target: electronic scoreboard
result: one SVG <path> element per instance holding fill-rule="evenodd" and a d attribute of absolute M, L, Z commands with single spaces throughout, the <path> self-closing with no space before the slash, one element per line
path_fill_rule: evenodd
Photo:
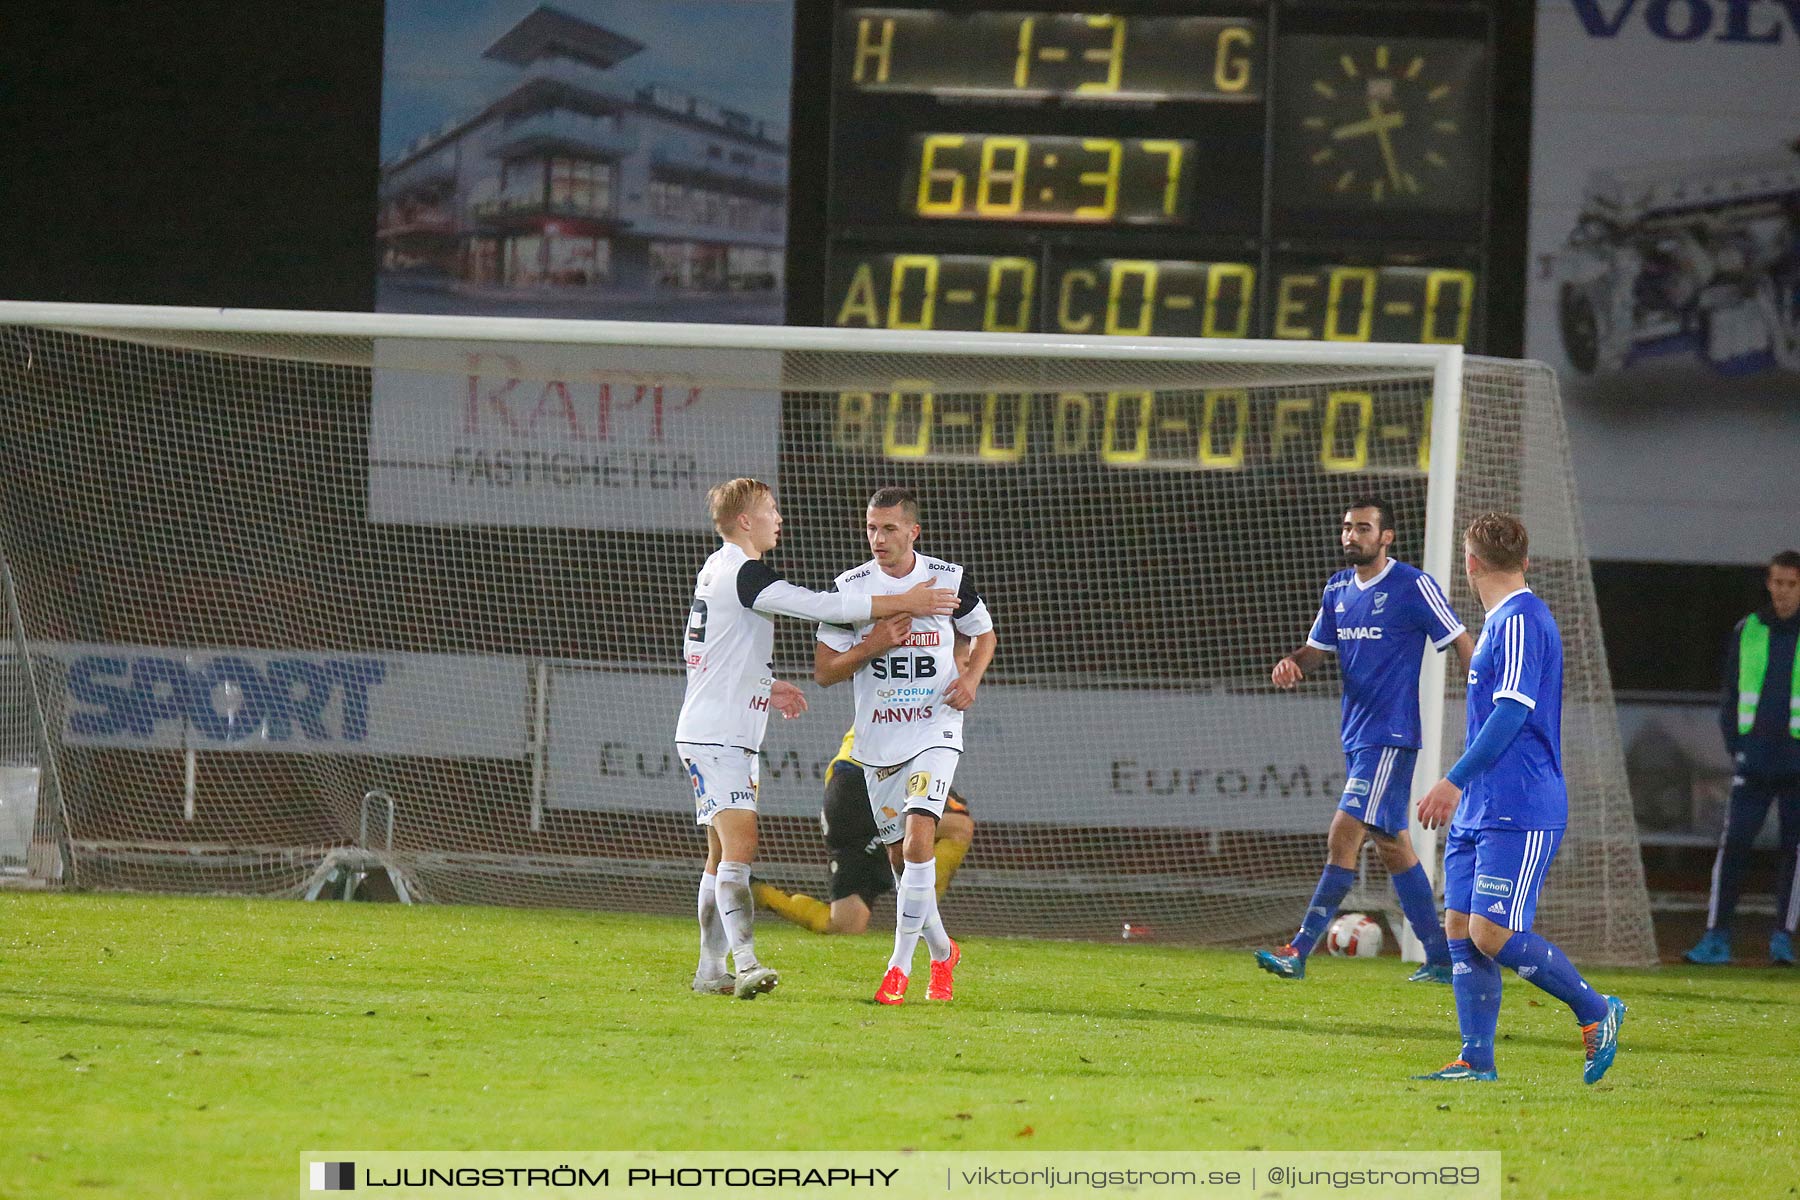
<path fill-rule="evenodd" d="M 993 5 L 882 6 L 839 2 L 833 12 L 823 322 L 845 327 L 1451 343 L 1482 349 L 1487 272 L 1494 23 L 1484 6 L 1463 3 L 1359 5 L 1138 3 L 1111 13 Z"/>

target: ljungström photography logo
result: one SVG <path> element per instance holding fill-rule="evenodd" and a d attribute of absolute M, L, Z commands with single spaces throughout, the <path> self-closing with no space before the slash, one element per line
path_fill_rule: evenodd
<path fill-rule="evenodd" d="M 355 1164 L 351 1162 L 314 1162 L 310 1164 L 311 1179 L 310 1186 L 312 1191 L 340 1191 L 355 1190 Z"/>

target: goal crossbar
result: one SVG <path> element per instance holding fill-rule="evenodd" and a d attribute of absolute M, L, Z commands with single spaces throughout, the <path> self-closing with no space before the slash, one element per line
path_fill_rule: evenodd
<path fill-rule="evenodd" d="M 1435 371 L 1445 364 L 1457 370 L 1463 354 L 1461 346 L 1377 343 L 1147 337 L 1084 338 L 1053 334 L 987 333 L 454 316 L 0 301 L 0 325 L 20 324 L 94 332 L 187 332 L 650 347 L 684 349 L 842 352 L 914 355 L 961 355 L 1029 360 L 1051 355 L 1091 360 L 1134 360 L 1152 357 L 1165 362 L 1215 362 Z"/>

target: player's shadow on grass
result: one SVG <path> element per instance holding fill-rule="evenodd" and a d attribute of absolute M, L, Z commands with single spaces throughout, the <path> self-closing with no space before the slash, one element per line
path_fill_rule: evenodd
<path fill-rule="evenodd" d="M 1757 1008 L 1786 1007 L 1800 1005 L 1800 999 L 1785 999 L 1770 997 L 1766 992 L 1748 994 L 1712 991 L 1701 989 L 1690 990 L 1652 989 L 1632 986 L 1620 990 L 1619 994 L 1629 1005 L 1634 999 L 1653 998 L 1669 1000 L 1682 1004 L 1705 1003 L 1746 1005 Z"/>
<path fill-rule="evenodd" d="M 269 1038 L 288 1035 L 275 1032 L 212 1024 L 199 1024 L 181 1021 L 130 1020 L 69 1014 L 35 1012 L 29 1013 L 0 1013 L 0 1025 L 13 1026 L 27 1022 L 31 1025 L 61 1027 L 69 1026 L 150 1031 L 173 1031 L 188 1035 L 257 1038 Z"/>
<path fill-rule="evenodd" d="M 175 997 L 83 992 L 62 992 L 0 988 L 0 997 L 11 997 L 30 1000 L 58 1000 L 98 1006 L 114 1005 L 166 1009 L 191 1009 L 263 1016 L 300 1017 L 331 1015 L 331 1010 L 235 1004 Z"/>
<path fill-rule="evenodd" d="M 1430 1025 L 1374 1028 L 1358 1023 L 1262 1017 L 1204 1010 L 1180 1011 L 1143 1008 L 1102 1010 L 1037 1006 L 1020 1008 L 1016 1011 L 1058 1016 L 1105 1019 L 1126 1022 L 1134 1020 L 1152 1020 L 1195 1026 L 1214 1026 L 1286 1034 L 1379 1040 L 1384 1042 L 1407 1041 L 1438 1045 L 1457 1037 L 1454 1020 L 1440 1027 Z M 1567 1047 L 1570 1039 L 1531 1033 L 1527 1034 L 1511 1033 L 1507 1044 Z"/>

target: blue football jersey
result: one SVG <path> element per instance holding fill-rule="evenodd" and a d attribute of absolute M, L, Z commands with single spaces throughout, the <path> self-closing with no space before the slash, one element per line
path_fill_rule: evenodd
<path fill-rule="evenodd" d="M 1471 663 L 1467 693 L 1467 740 L 1472 744 L 1500 698 L 1515 700 L 1530 709 L 1525 725 L 1492 766 L 1470 782 L 1460 801 L 1452 824 L 1466 828 L 1559 829 L 1567 826 L 1567 791 L 1561 765 L 1560 738 L 1563 691 L 1563 658 L 1559 629 L 1547 606 L 1527 588 L 1508 596 L 1488 614 Z"/>
<path fill-rule="evenodd" d="M 1427 641 L 1441 652 L 1465 630 L 1441 589 L 1429 575 L 1410 565 L 1392 560 L 1371 582 L 1361 583 L 1352 568 L 1337 572 L 1325 586 L 1321 607 L 1306 641 L 1311 647 L 1338 654 L 1343 685 L 1341 733 L 1345 751 L 1377 746 L 1420 747 L 1419 685 L 1422 656 Z"/>

